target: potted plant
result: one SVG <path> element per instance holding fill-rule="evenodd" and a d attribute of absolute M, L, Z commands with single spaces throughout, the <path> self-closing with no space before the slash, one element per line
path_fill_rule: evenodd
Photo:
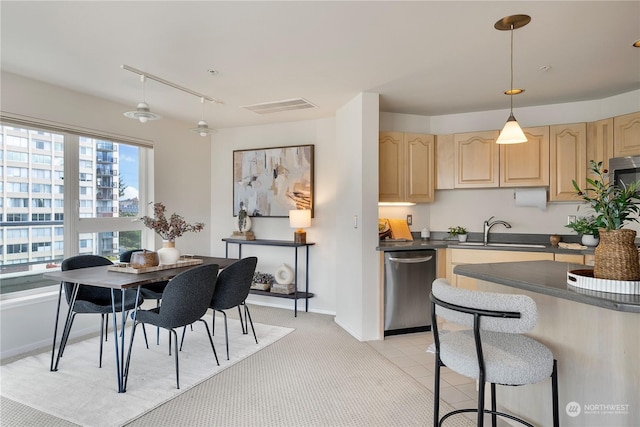
<path fill-rule="evenodd" d="M 267 273 L 261 273 L 257 271 L 254 274 L 251 289 L 263 290 L 264 291 L 269 291 L 274 281 L 274 275 Z"/>
<path fill-rule="evenodd" d="M 448 231 L 451 238 L 455 237 L 457 236 L 459 241 L 464 243 L 467 239 L 468 233 L 466 228 L 461 226 L 453 226 L 448 228 Z"/>
<path fill-rule="evenodd" d="M 627 184 L 614 185 L 611 175 L 607 170 L 602 168 L 602 163 L 591 160 L 589 164 L 589 169 L 595 178 L 586 178 L 587 186 L 582 190 L 574 179 L 573 185 L 577 193 L 594 211 L 595 221 L 599 231 L 600 242 L 595 250 L 594 271 L 594 277 L 603 279 L 620 280 L 640 280 L 640 271 L 638 251 L 635 245 L 636 230 L 622 228 L 626 222 L 638 222 L 637 216 L 640 211 L 638 204 L 640 201 L 637 192 L 640 187 L 640 181 Z"/>
<path fill-rule="evenodd" d="M 566 225 L 566 227 L 571 229 L 577 232 L 581 237 L 581 241 L 583 245 L 588 246 L 597 246 L 599 242 L 599 229 L 595 215 L 581 217 L 576 220 Z"/>

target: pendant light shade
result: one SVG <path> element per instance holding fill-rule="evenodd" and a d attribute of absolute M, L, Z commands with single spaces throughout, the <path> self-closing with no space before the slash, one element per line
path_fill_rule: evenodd
<path fill-rule="evenodd" d="M 148 105 L 145 100 L 145 75 L 140 76 L 143 87 L 143 101 L 138 104 L 136 110 L 123 113 L 125 117 L 132 119 L 138 119 L 141 123 L 145 123 L 150 120 L 156 120 L 161 118 L 161 116 L 157 114 L 151 112 Z"/>
<path fill-rule="evenodd" d="M 496 142 L 498 144 L 514 144 L 528 142 L 525 135 L 513 114 L 513 96 L 524 92 L 524 89 L 514 89 L 513 84 L 513 30 L 527 25 L 530 21 L 531 17 L 527 15 L 511 15 L 501 19 L 494 24 L 494 28 L 501 31 L 509 30 L 511 35 L 510 64 L 510 74 L 511 80 L 510 89 L 504 93 L 510 96 L 510 115 Z"/>
<path fill-rule="evenodd" d="M 191 132 L 198 133 L 200 136 L 205 137 L 210 134 L 214 134 L 217 130 L 209 128 L 207 123 L 204 119 L 204 104 L 205 100 L 204 97 L 201 97 L 202 110 L 202 114 L 201 119 L 198 123 L 196 128 L 189 129 Z"/>

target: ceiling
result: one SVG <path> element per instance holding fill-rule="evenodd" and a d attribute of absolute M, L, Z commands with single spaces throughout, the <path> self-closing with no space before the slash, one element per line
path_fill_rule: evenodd
<path fill-rule="evenodd" d="M 205 103 L 204 116 L 210 127 L 221 128 L 330 117 L 360 92 L 380 93 L 380 111 L 430 116 L 507 108 L 510 100 L 502 93 L 510 86 L 510 32 L 494 30 L 496 20 L 511 14 L 529 14 L 532 23 L 514 32 L 514 86 L 526 88 L 526 92 L 514 98 L 514 109 L 521 107 L 597 99 L 640 89 L 640 49 L 631 45 L 640 38 L 640 1 L 412 1 L 359 1 L 283 2 L 203 1 L 186 2 L 158 1 L 4 1 L 0 2 L 1 24 L 1 66 L 3 70 L 135 107 L 142 99 L 142 85 L 137 74 L 121 69 L 122 63 L 223 101 L 222 104 Z M 196 123 L 202 114 L 199 98 L 150 80 L 146 84 L 146 100 L 153 112 Z M 302 97 L 318 108 L 260 115 L 240 107 L 246 105 Z"/>

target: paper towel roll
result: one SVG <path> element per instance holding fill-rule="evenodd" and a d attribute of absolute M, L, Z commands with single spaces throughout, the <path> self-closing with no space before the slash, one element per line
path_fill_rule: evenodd
<path fill-rule="evenodd" d="M 541 187 L 537 188 L 519 188 L 515 190 L 515 206 L 532 207 L 536 207 L 542 210 L 546 210 L 547 200 L 547 191 L 545 187 Z"/>

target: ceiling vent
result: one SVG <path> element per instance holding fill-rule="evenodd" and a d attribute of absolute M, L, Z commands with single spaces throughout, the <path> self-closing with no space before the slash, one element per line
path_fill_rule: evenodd
<path fill-rule="evenodd" d="M 302 98 L 294 98 L 296 99 L 291 99 L 279 101 L 262 103 L 242 106 L 241 107 L 258 114 L 268 114 L 286 111 L 313 108 L 317 108 L 317 106 Z"/>

